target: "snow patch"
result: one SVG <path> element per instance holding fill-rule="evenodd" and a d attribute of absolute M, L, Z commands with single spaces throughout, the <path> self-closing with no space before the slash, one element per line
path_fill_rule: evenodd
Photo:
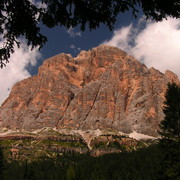
<path fill-rule="evenodd" d="M 138 133 L 135 131 L 134 131 L 128 135 L 130 136 L 128 137 L 133 138 L 137 140 L 148 139 L 158 139 L 155 137 L 151 136 L 139 133 Z"/>
<path fill-rule="evenodd" d="M 17 131 L 8 130 L 4 130 L 4 129 L 0 132 L 0 136 L 5 136 L 16 132 Z"/>
<path fill-rule="evenodd" d="M 78 133 L 80 134 L 87 144 L 88 147 L 91 151 L 92 148 L 90 144 L 92 139 L 95 137 L 99 136 L 103 133 L 98 129 L 96 130 L 89 130 L 85 131 L 79 130 Z"/>

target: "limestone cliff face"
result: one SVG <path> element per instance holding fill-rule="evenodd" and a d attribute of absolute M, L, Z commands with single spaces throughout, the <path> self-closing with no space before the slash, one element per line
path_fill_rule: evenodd
<path fill-rule="evenodd" d="M 163 108 L 164 95 L 168 82 L 173 81 L 179 83 L 177 76 L 173 73 L 168 71 L 164 74 L 153 68 L 149 69 L 138 61 L 121 50 L 117 48 L 103 45 L 88 51 L 83 51 L 75 58 L 67 54 L 60 54 L 45 61 L 39 69 L 38 75 L 24 80 L 15 84 L 11 91 L 10 95 L 3 104 L 0 109 L 0 127 L 4 127 L 15 130 L 27 130 L 31 131 L 45 127 L 65 128 L 86 130 L 89 129 L 109 129 L 116 130 L 127 133 L 134 131 L 149 135 L 157 135 L 158 124 L 163 118 L 162 106 Z"/>

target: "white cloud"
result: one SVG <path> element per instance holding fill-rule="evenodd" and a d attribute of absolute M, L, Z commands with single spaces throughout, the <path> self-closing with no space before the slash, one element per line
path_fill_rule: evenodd
<path fill-rule="evenodd" d="M 158 69 L 163 72 L 168 69 L 176 73 L 180 77 L 180 19 L 175 19 L 169 18 L 158 23 L 152 22 L 144 22 L 141 18 L 137 28 L 131 25 L 127 26 L 115 31 L 113 37 L 108 41 L 106 41 L 102 44 L 107 44 L 118 47 L 124 50 L 134 56 L 149 67 L 154 67 Z M 143 30 L 141 24 L 141 23 L 145 23 Z"/>
<path fill-rule="evenodd" d="M 74 50 L 74 52 L 78 52 L 81 51 L 81 48 L 77 47 L 73 44 L 69 46 L 71 47 L 70 48 Z"/>
<path fill-rule="evenodd" d="M 2 104 L 4 100 L 8 97 L 11 87 L 17 82 L 21 80 L 30 76 L 31 76 L 27 69 L 27 67 L 28 65 L 35 66 L 36 64 L 37 59 L 40 58 L 40 54 L 38 50 L 39 49 L 33 49 L 35 50 L 31 51 L 31 47 L 27 47 L 27 46 L 24 41 L 21 41 L 21 47 L 19 48 L 15 47 L 15 52 L 11 57 L 7 66 L 2 69 L 0 69 L 0 87 L 1 85 L 0 92 L 0 105 Z M 0 42 L 0 47 L 2 47 L 2 42 Z"/>
<path fill-rule="evenodd" d="M 109 41 L 106 41 L 102 44 L 106 44 L 108 45 L 118 47 L 121 49 L 125 50 L 126 51 L 130 51 L 131 47 L 130 44 L 132 32 L 132 24 L 130 24 L 130 25 L 126 27 L 122 27 L 121 29 L 115 30 L 113 36 Z"/>
<path fill-rule="evenodd" d="M 67 31 L 67 32 L 70 36 L 71 37 L 73 38 L 77 36 L 81 37 L 81 32 L 80 31 L 78 32 L 75 31 L 74 28 L 70 27 Z"/>
<path fill-rule="evenodd" d="M 76 48 L 75 45 L 71 44 L 73 45 L 70 45 L 71 50 L 72 49 L 75 49 Z"/>

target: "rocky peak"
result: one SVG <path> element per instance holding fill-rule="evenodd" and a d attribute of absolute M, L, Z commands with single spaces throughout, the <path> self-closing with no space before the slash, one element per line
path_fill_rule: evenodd
<path fill-rule="evenodd" d="M 173 81 L 179 83 L 177 76 L 173 73 L 168 71 L 164 74 L 153 68 L 149 69 L 138 61 L 121 50 L 114 47 L 103 45 L 88 51 L 82 51 L 75 59 L 71 55 L 62 53 L 46 60 L 40 68 L 37 76 L 26 79 L 16 84 L 12 89 L 10 95 L 3 104 L 0 109 L 0 127 L 16 130 L 26 130 L 31 131 L 45 127 L 50 127 L 60 129 L 96 130 L 97 129 L 104 130 L 104 129 L 120 131 L 126 133 L 130 133 L 135 132 L 154 136 L 157 135 L 158 125 L 164 116 L 162 110 L 164 95 L 168 82 Z"/>
<path fill-rule="evenodd" d="M 170 70 L 166 70 L 165 73 L 166 78 L 171 82 L 175 82 L 175 83 L 179 84 L 179 80 L 177 75 L 171 71 Z"/>

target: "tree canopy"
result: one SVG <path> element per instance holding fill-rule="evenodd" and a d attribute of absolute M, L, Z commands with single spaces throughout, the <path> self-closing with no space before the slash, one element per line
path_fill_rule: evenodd
<path fill-rule="evenodd" d="M 173 83 L 169 83 L 168 86 L 165 96 L 166 99 L 164 103 L 165 105 L 163 109 L 163 111 L 165 115 L 164 119 L 161 123 L 160 126 L 161 130 L 160 134 L 163 140 L 171 140 L 175 141 L 180 140 L 180 88 L 177 84 Z"/>
<path fill-rule="evenodd" d="M 163 111 L 165 115 L 164 120 L 161 122 L 160 127 L 161 131 L 160 133 L 161 137 L 160 141 L 161 155 L 160 168 L 161 166 L 160 172 L 160 176 L 159 180 L 165 180 L 163 179 L 172 180 L 179 179 L 180 175 L 180 87 L 174 83 L 170 83 L 169 85 L 168 83 L 168 88 L 165 96 L 166 100 L 165 101 L 165 105 Z"/>
<path fill-rule="evenodd" d="M 5 66 L 14 50 L 14 45 L 20 46 L 20 42 L 18 40 L 19 37 L 24 37 L 27 41 L 27 45 L 31 45 L 32 49 L 36 47 L 42 48 L 45 43 L 48 39 L 42 34 L 41 34 L 39 25 L 40 23 L 50 28 L 57 26 L 64 26 L 65 28 L 76 27 L 78 24 L 83 32 L 87 26 L 90 30 L 98 28 L 100 24 L 105 24 L 111 31 L 119 13 L 123 13 L 130 10 L 132 11 L 132 16 L 136 18 L 139 12 L 139 9 L 143 11 L 147 19 L 152 19 L 156 21 L 160 21 L 164 18 L 170 17 L 179 18 L 180 16 L 180 4 L 179 0 L 97 0 L 41 0 L 37 1 L 29 0 L 0 0 L 0 33 L 4 43 L 0 50 L 0 66 L 1 68 Z"/>

